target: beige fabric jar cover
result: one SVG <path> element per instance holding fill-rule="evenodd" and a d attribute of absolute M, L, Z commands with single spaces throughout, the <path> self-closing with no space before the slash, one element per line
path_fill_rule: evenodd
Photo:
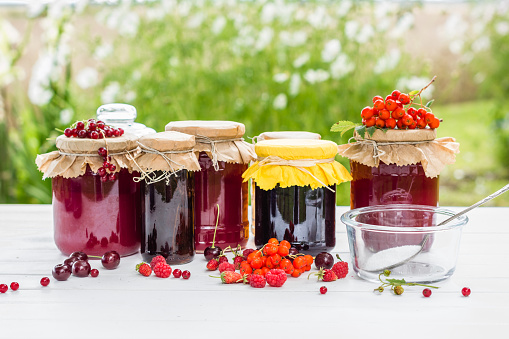
<path fill-rule="evenodd" d="M 245 132 L 245 126 L 240 123 L 229 121 L 176 121 L 168 123 L 165 128 L 166 131 L 174 131 L 194 135 L 196 139 L 196 144 L 194 151 L 198 153 L 204 151 L 211 158 L 215 169 L 218 169 L 217 161 L 223 161 L 229 163 L 234 163 L 247 164 L 252 160 L 256 159 L 256 155 L 251 145 L 242 138 Z"/>
<path fill-rule="evenodd" d="M 378 167 L 380 161 L 386 164 L 394 164 L 402 166 L 421 163 L 426 176 L 430 178 L 437 177 L 446 165 L 455 163 L 455 154 L 459 153 L 459 145 L 453 137 L 436 138 L 436 129 L 396 130 L 389 130 L 385 132 L 377 129 L 371 137 L 367 132 L 363 138 L 355 132 L 354 135 L 355 142 L 341 145 L 338 146 L 338 154 L 357 162 L 372 167 Z"/>
<path fill-rule="evenodd" d="M 59 176 L 66 178 L 74 178 L 85 174 L 87 165 L 95 172 L 103 165 L 103 159 L 98 153 L 99 147 L 104 147 L 108 150 L 108 154 L 111 158 L 110 163 L 116 166 L 115 172 L 119 172 L 121 168 L 127 168 L 131 173 L 133 169 L 132 157 L 138 152 L 137 137 L 127 133 L 119 137 L 113 138 L 94 139 L 67 137 L 61 134 L 56 140 L 56 146 L 59 150 L 37 156 L 36 161 L 39 170 L 44 174 L 43 179 Z"/>
<path fill-rule="evenodd" d="M 196 155 L 193 150 L 195 143 L 195 137 L 192 135 L 171 131 L 167 131 L 143 136 L 137 141 L 141 151 L 137 155 L 134 161 L 135 167 L 141 174 L 141 178 L 135 178 L 136 181 L 144 180 L 148 183 L 152 183 L 168 179 L 179 170 L 199 171 L 200 167 Z M 156 177 L 153 171 L 163 171 L 162 175 Z"/>

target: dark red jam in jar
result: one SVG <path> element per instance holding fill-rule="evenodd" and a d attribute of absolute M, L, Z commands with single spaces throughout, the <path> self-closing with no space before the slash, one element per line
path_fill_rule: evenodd
<path fill-rule="evenodd" d="M 197 252 L 201 253 L 212 244 L 219 205 L 219 219 L 215 239 L 215 245 L 224 249 L 229 246 L 233 248 L 238 246 L 245 247 L 249 237 L 248 192 L 248 182 L 243 182 L 242 174 L 248 167 L 248 163 L 256 157 L 251 146 L 241 139 L 245 131 L 244 125 L 239 123 L 227 121 L 174 121 L 165 126 L 167 131 L 178 131 L 196 136 L 196 144 L 195 149 L 198 153 L 198 159 L 201 170 L 194 173 L 195 193 L 194 207 L 195 211 L 195 247 Z"/>
<path fill-rule="evenodd" d="M 122 256 L 136 253 L 140 249 L 141 217 L 140 209 L 141 203 L 141 193 L 140 184 L 133 181 L 134 174 L 125 169 L 121 169 L 117 174 L 117 179 L 113 181 L 101 182 L 100 176 L 87 167 L 85 174 L 74 178 L 64 178 L 60 176 L 52 178 L 53 199 L 54 237 L 56 245 L 63 254 L 68 255 L 75 251 L 82 251 L 90 255 L 102 256 L 107 251 L 115 250 Z"/>
<path fill-rule="evenodd" d="M 309 186 L 295 186 L 284 188 L 278 186 L 270 190 L 264 190 L 258 187 L 255 188 L 255 204 L 256 208 L 255 221 L 255 245 L 260 248 L 271 238 L 288 241 L 296 248 L 307 253 L 317 254 L 323 251 L 331 251 L 336 245 L 335 231 L 336 199 L 335 186 L 329 186 L 330 190 L 324 187 L 313 189 Z"/>
<path fill-rule="evenodd" d="M 181 170 L 175 174 L 171 176 L 167 184 L 165 180 L 149 184 L 143 183 L 144 194 L 142 206 L 142 236 L 141 253 L 144 261 L 149 262 L 155 255 L 161 255 L 166 258 L 167 264 L 183 264 L 192 261 L 195 253 L 194 244 L 194 210 L 193 206 L 194 188 L 193 173 L 186 170 Z M 155 175 L 161 175 L 162 171 L 155 171 Z"/>
<path fill-rule="evenodd" d="M 274 139 L 259 142 L 255 146 L 259 161 L 253 164 L 243 175 L 245 181 L 251 178 L 255 183 L 255 246 L 262 247 L 271 238 L 275 238 L 280 241 L 287 240 L 301 252 L 312 254 L 332 250 L 336 244 L 335 232 L 336 200 L 336 184 L 351 180 L 350 175 L 343 166 L 334 160 L 337 150 L 337 145 L 331 141 L 306 139 Z"/>

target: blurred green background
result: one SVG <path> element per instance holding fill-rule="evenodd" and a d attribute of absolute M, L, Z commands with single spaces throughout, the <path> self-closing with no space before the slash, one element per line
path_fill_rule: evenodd
<path fill-rule="evenodd" d="M 462 144 L 456 163 L 446 168 L 440 176 L 440 205 L 470 205 L 506 184 L 509 176 L 509 1 L 450 2 L 332 1 L 176 1 L 127 1 L 105 4 L 78 1 L 71 5 L 56 1 L 49 4 L 24 7 L 0 7 L 0 203 L 51 203 L 50 180 L 43 181 L 34 163 L 36 155 L 53 150 L 57 132 L 76 120 L 94 117 L 96 108 L 105 102 L 126 102 L 138 108 L 138 121 L 161 131 L 168 121 L 187 119 L 221 119 L 238 121 L 246 124 L 246 137 L 253 137 L 264 131 L 305 130 L 319 133 L 325 138 L 344 144 L 352 134 L 341 137 L 329 131 L 332 124 L 340 120 L 360 121 L 360 108 L 370 104 L 374 95 L 385 96 L 395 89 L 406 91 L 420 89 L 436 74 L 438 80 L 423 94 L 434 99 L 433 112 L 444 120 L 438 130 L 438 136 L 453 136 Z M 349 184 L 338 188 L 338 204 L 349 205 Z M 509 206 L 509 194 L 489 202 L 493 206 Z"/>

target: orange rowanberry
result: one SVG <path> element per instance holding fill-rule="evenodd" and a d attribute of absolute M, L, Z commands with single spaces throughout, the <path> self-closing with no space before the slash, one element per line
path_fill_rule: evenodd
<path fill-rule="evenodd" d="M 279 265 L 279 263 L 280 263 L 282 259 L 280 255 L 276 253 L 276 254 L 271 255 L 267 261 L 271 261 L 273 265 Z"/>
<path fill-rule="evenodd" d="M 269 268 L 267 269 L 272 269 L 276 268 L 276 265 L 274 264 L 273 263 L 271 260 L 267 260 L 265 264 L 265 267 Z"/>
<path fill-rule="evenodd" d="M 255 269 L 252 273 L 252 274 L 263 275 L 263 273 L 262 269 Z"/>
<path fill-rule="evenodd" d="M 374 104 L 373 108 L 379 111 L 385 108 L 385 105 L 383 100 L 378 100 L 374 102 Z"/>
<path fill-rule="evenodd" d="M 398 106 L 394 99 L 387 99 L 385 103 L 385 107 L 388 111 L 392 111 L 399 107 Z"/>
<path fill-rule="evenodd" d="M 279 245 L 284 247 L 287 247 L 289 249 L 291 248 L 291 244 L 286 240 L 282 240 Z"/>
<path fill-rule="evenodd" d="M 385 123 L 386 128 L 394 129 L 396 126 L 396 120 L 392 118 L 390 118 L 386 120 Z"/>
<path fill-rule="evenodd" d="M 410 114 L 406 114 L 402 117 L 401 121 L 402 120 L 403 125 L 407 126 L 411 125 L 414 120 L 413 119 Z"/>
<path fill-rule="evenodd" d="M 289 253 L 289 248 L 280 245 L 278 249 L 278 252 L 277 253 L 282 257 L 284 257 L 288 255 Z"/>
<path fill-rule="evenodd" d="M 399 100 L 399 97 L 401 93 L 399 90 L 394 90 L 391 94 L 391 95 L 394 99 L 395 100 Z"/>
<path fill-rule="evenodd" d="M 419 129 L 423 129 L 426 128 L 427 124 L 425 120 L 423 119 L 425 118 L 420 118 L 417 122 L 417 126 Z"/>
<path fill-rule="evenodd" d="M 260 258 L 262 261 L 262 267 L 266 266 L 266 263 L 268 258 L 267 256 L 263 256 Z"/>
<path fill-rule="evenodd" d="M 399 119 L 404 116 L 405 112 L 405 110 L 403 108 L 399 107 L 392 112 L 391 116 L 395 119 Z"/>
<path fill-rule="evenodd" d="M 379 100 L 383 101 L 383 97 L 378 95 L 377 95 L 373 97 L 372 102 L 374 103 L 378 100 Z"/>
<path fill-rule="evenodd" d="M 262 267 L 261 270 L 262 270 L 263 276 L 265 276 L 267 272 L 271 271 L 270 270 L 270 269 L 266 267 Z"/>
<path fill-rule="evenodd" d="M 263 251 L 265 255 L 269 256 L 274 254 L 278 252 L 278 245 L 272 244 L 273 243 L 269 243 L 265 245 Z"/>
<path fill-rule="evenodd" d="M 402 119 L 398 119 L 400 120 L 397 120 L 397 125 L 398 129 L 406 129 L 406 127 L 407 126 L 403 125 L 403 123 Z"/>
<path fill-rule="evenodd" d="M 410 129 L 415 129 L 417 127 L 417 123 L 414 119 L 412 122 L 408 127 Z"/>
<path fill-rule="evenodd" d="M 312 265 L 314 261 L 313 257 L 311 255 L 307 254 L 308 255 L 304 255 L 304 260 L 305 258 L 306 265 Z"/>
<path fill-rule="evenodd" d="M 409 107 L 407 110 L 407 113 L 411 115 L 413 117 L 417 116 L 417 114 L 418 110 L 413 107 Z"/>
<path fill-rule="evenodd" d="M 365 124 L 366 127 L 371 127 L 375 125 L 376 121 L 377 117 L 376 119 L 374 116 L 368 119 L 366 119 Z"/>
<path fill-rule="evenodd" d="M 434 114 L 430 112 L 429 112 L 424 115 L 424 118 L 427 124 L 430 124 L 435 118 Z"/>
<path fill-rule="evenodd" d="M 385 120 L 391 117 L 391 113 L 388 110 L 384 109 L 379 112 L 379 118 Z"/>
<path fill-rule="evenodd" d="M 439 127 L 440 123 L 440 120 L 436 117 L 432 120 L 433 121 L 428 124 L 431 129 L 435 129 Z"/>
<path fill-rule="evenodd" d="M 275 238 L 270 238 L 267 243 L 272 244 L 279 245 L 279 241 Z"/>
<path fill-rule="evenodd" d="M 377 119 L 376 120 L 375 125 L 380 128 L 384 128 L 385 126 L 385 121 L 379 118 Z"/>
<path fill-rule="evenodd" d="M 294 268 L 299 269 L 300 269 L 306 265 L 306 261 L 303 256 L 298 256 L 300 257 L 295 258 L 293 262 L 293 264 Z"/>
<path fill-rule="evenodd" d="M 398 99 L 401 103 L 405 105 L 409 103 L 410 101 L 410 97 L 409 95 L 405 93 L 401 93 L 398 98 Z"/>
<path fill-rule="evenodd" d="M 241 263 L 240 271 L 241 275 L 247 274 L 251 274 L 252 272 L 252 268 L 246 261 L 246 264 L 243 264 Z"/>
<path fill-rule="evenodd" d="M 361 113 L 361 117 L 364 119 L 368 119 L 374 115 L 373 108 L 368 106 L 363 109 L 362 109 Z"/>
<path fill-rule="evenodd" d="M 306 265 L 303 267 L 304 271 L 310 271 L 311 269 L 311 265 Z"/>
<path fill-rule="evenodd" d="M 260 258 L 256 258 L 252 260 L 250 264 L 252 268 L 257 269 L 261 268 L 263 265 L 262 259 Z"/>
<path fill-rule="evenodd" d="M 295 269 L 294 268 L 290 260 L 288 259 L 282 259 L 279 265 L 280 269 L 283 269 L 287 274 L 291 274 L 291 270 Z"/>
<path fill-rule="evenodd" d="M 247 262 L 250 264 L 253 260 L 257 258 L 261 258 L 262 254 L 261 251 L 255 251 L 251 253 L 250 253 L 247 258 Z"/>
<path fill-rule="evenodd" d="M 303 270 L 295 268 L 291 274 L 292 277 L 299 277 L 303 272 Z"/>

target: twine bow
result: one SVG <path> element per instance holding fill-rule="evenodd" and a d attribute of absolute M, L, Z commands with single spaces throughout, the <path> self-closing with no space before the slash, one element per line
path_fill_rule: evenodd
<path fill-rule="evenodd" d="M 219 169 L 218 161 L 218 157 L 216 147 L 216 143 L 220 143 L 238 141 L 244 141 L 244 139 L 242 138 L 236 138 L 226 139 L 214 140 L 208 137 L 201 135 L 196 135 L 195 138 L 196 141 L 202 143 L 210 144 L 211 146 L 212 163 L 215 170 L 218 171 Z"/>
<path fill-rule="evenodd" d="M 320 159 L 302 159 L 292 160 L 284 159 L 280 157 L 276 156 L 269 156 L 267 157 L 258 159 L 258 166 L 267 166 L 271 165 L 282 166 L 290 166 L 295 168 L 309 175 L 323 186 L 331 191 L 336 192 L 324 183 L 304 167 L 311 167 L 321 163 L 331 163 L 335 160 L 334 158 Z"/>

